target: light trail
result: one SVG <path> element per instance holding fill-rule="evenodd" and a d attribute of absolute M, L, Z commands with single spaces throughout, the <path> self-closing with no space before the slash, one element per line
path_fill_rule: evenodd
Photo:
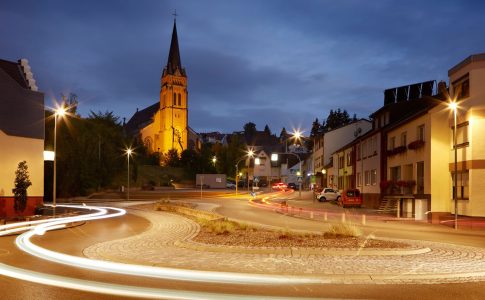
<path fill-rule="evenodd" d="M 132 276 L 139 276 L 170 280 L 177 280 L 193 282 L 230 284 L 245 285 L 249 284 L 256 285 L 303 284 L 316 284 L 329 283 L 330 280 L 307 277 L 238 273 L 189 270 L 138 265 L 96 260 L 69 255 L 49 250 L 34 244 L 29 240 L 35 235 L 42 235 L 49 231 L 65 227 L 67 223 L 117 217 L 127 213 L 124 209 L 109 207 L 79 206 L 68 205 L 57 205 L 61 207 L 95 210 L 95 213 L 77 216 L 37 221 L 25 222 L 20 225 L 31 225 L 28 231 L 17 237 L 16 244 L 20 249 L 32 255 L 42 259 L 66 265 L 98 271 L 114 273 Z M 279 297 L 225 294 L 148 288 L 113 284 L 83 280 L 41 273 L 17 268 L 0 263 L 0 274 L 19 279 L 54 286 L 113 295 L 134 297 L 182 299 L 293 299 L 286 297 Z M 10 223 L 9 228 L 15 227 Z"/>
<path fill-rule="evenodd" d="M 264 296 L 215 293 L 192 291 L 162 289 L 124 285 L 115 284 L 70 278 L 61 276 L 46 274 L 18 268 L 6 265 L 0 263 L 0 274 L 11 277 L 40 284 L 77 290 L 87 292 L 106 294 L 117 296 L 157 299 L 195 299 L 234 300 L 240 299 L 255 300 L 261 300 L 266 299 L 271 300 L 282 299 L 296 299 L 291 297 Z M 311 298 L 304 298 L 310 300 Z"/>

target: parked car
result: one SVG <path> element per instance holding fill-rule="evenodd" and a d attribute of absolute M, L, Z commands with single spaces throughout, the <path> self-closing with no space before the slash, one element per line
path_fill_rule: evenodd
<path fill-rule="evenodd" d="M 290 188 L 294 190 L 298 189 L 298 185 L 294 183 L 288 183 L 288 188 Z"/>
<path fill-rule="evenodd" d="M 343 207 L 348 206 L 354 206 L 361 207 L 362 203 L 362 196 L 359 190 L 357 189 L 348 189 L 343 192 L 343 196 L 338 200 L 337 200 L 339 204 Z"/>
<path fill-rule="evenodd" d="M 337 201 L 337 202 L 341 199 L 341 195 L 340 192 L 330 188 L 324 188 L 320 194 L 317 194 L 317 200 L 321 202 L 326 201 Z"/>
<path fill-rule="evenodd" d="M 237 188 L 236 187 L 236 186 L 235 182 L 229 181 L 227 181 L 226 184 L 226 188 L 233 189 Z"/>
<path fill-rule="evenodd" d="M 275 183 L 272 185 L 272 189 L 277 190 L 283 190 L 287 188 L 287 185 L 286 184 L 282 182 L 277 182 L 279 183 Z"/>

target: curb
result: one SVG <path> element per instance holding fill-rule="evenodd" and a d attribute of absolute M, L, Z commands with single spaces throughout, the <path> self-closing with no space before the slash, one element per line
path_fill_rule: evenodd
<path fill-rule="evenodd" d="M 178 247 L 193 250 L 209 252 L 254 254 L 281 255 L 296 257 L 313 255 L 322 256 L 401 256 L 425 254 L 432 250 L 429 248 L 418 248 L 402 250 L 395 250 L 392 248 L 374 249 L 346 248 L 327 248 L 323 249 L 315 248 L 278 247 L 247 247 L 239 246 L 213 245 L 195 242 L 186 240 L 184 241 L 175 241 L 174 245 Z"/>

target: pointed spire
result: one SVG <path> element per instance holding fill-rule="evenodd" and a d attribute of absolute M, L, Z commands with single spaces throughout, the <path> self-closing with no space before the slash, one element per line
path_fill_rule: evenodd
<path fill-rule="evenodd" d="M 185 76 L 185 71 L 182 67 L 180 56 L 178 41 L 176 25 L 176 21 L 174 18 L 174 23 L 171 42 L 169 54 L 166 69 L 167 73 L 172 75 L 176 73 L 177 68 L 180 71 L 181 75 Z"/>

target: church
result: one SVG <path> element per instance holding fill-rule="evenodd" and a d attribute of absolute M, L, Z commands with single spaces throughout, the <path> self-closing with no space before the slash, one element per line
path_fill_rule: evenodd
<path fill-rule="evenodd" d="M 174 149 L 180 154 L 183 150 L 197 148 L 199 143 L 197 134 L 188 126 L 188 104 L 187 75 L 185 70 L 182 66 L 177 35 L 176 20 L 174 20 L 173 30 L 167 63 L 162 72 L 159 101 L 141 110 L 137 110 L 127 123 L 125 127 L 127 134 L 134 136 L 139 135 L 142 141 L 150 153 L 157 152 L 161 154 L 166 154 L 169 150 Z"/>

